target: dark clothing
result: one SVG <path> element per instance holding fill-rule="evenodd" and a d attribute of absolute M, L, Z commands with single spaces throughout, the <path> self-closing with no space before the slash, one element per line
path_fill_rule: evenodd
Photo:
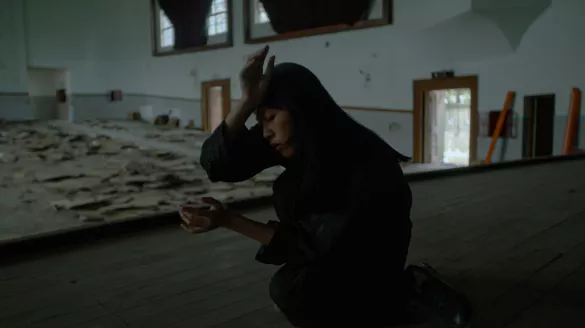
<path fill-rule="evenodd" d="M 205 142 L 202 149 L 201 162 L 211 181 L 237 182 L 249 179 L 266 168 L 282 164 L 286 169 L 274 183 L 274 205 L 279 221 L 270 223 L 276 229 L 271 244 L 261 246 L 256 256 L 257 260 L 265 264 L 283 265 L 270 282 L 270 297 L 293 324 L 300 327 L 327 327 L 341 324 L 359 327 L 376 327 L 400 320 L 405 305 L 404 267 L 410 239 L 410 221 L 411 193 L 393 149 L 377 137 L 360 138 L 356 136 L 357 147 L 347 144 L 349 152 L 338 157 L 339 162 L 328 162 L 332 174 L 321 177 L 315 193 L 308 199 L 298 183 L 303 180 L 304 168 L 286 162 L 279 157 L 262 137 L 261 127 L 257 125 L 230 140 L 224 139 L 226 126 L 223 122 Z"/>

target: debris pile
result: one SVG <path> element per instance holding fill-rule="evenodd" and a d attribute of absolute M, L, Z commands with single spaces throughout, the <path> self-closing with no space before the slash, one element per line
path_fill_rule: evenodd
<path fill-rule="evenodd" d="M 169 151 L 140 147 L 130 143 L 119 141 L 103 135 L 92 135 L 65 131 L 42 122 L 5 123 L 0 136 L 0 163 L 4 168 L 0 176 L 2 187 L 20 192 L 20 206 L 46 207 L 57 213 L 69 212 L 75 214 L 80 221 L 91 223 L 116 220 L 134 219 L 139 217 L 156 215 L 176 210 L 179 205 L 187 203 L 198 205 L 197 199 L 205 195 L 227 202 L 270 195 L 275 174 L 265 174 L 241 183 L 211 183 L 197 161 Z M 123 129 L 115 124 L 101 121 L 92 121 L 98 128 Z M 181 137 L 177 135 L 171 137 L 158 135 L 151 138 L 168 142 L 180 142 Z"/>

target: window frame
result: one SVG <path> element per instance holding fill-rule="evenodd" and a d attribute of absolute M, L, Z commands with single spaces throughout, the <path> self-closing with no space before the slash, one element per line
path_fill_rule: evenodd
<path fill-rule="evenodd" d="M 256 23 L 256 11 L 252 17 L 251 10 L 254 10 L 255 6 L 251 1 L 258 1 L 256 0 L 243 0 L 244 30 L 244 44 L 260 44 L 270 42 L 286 40 L 335 33 L 365 29 L 384 26 L 393 24 L 393 11 L 394 5 L 393 0 L 382 0 L 383 16 L 382 18 L 363 21 L 357 26 L 346 26 L 336 25 L 298 31 L 262 37 L 252 37 L 252 28 L 254 25 L 269 24 L 269 22 L 263 23 Z"/>
<path fill-rule="evenodd" d="M 160 13 L 161 10 L 158 5 L 157 0 L 151 0 L 151 38 L 152 56 L 159 57 L 189 53 L 199 52 L 232 47 L 233 45 L 233 0 L 226 0 L 226 18 L 227 22 L 226 41 L 221 43 L 214 44 L 210 44 L 198 47 L 176 50 L 171 47 L 162 47 L 161 43 L 162 43 L 161 37 L 163 29 L 161 28 Z M 209 36 L 212 37 L 224 34 L 222 33 Z M 209 16 L 206 23 L 209 24 Z"/>

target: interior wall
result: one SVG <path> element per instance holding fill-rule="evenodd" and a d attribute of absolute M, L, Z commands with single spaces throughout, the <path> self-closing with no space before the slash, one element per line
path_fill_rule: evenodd
<path fill-rule="evenodd" d="M 505 154 L 493 159 L 497 160 L 522 158 L 522 143 L 523 97 L 528 95 L 556 93 L 554 153 L 559 155 L 562 151 L 562 146 L 569 106 L 571 89 L 576 86 L 585 91 L 585 67 L 580 63 L 585 53 L 585 43 L 578 41 L 580 32 L 585 30 L 585 21 L 581 18 L 585 13 L 585 2 L 578 0 L 556 0 L 529 28 L 515 52 L 510 54 L 493 58 L 486 62 L 462 63 L 458 65 L 458 71 L 476 74 L 480 76 L 479 93 L 479 110 L 502 109 L 507 90 L 517 91 L 514 111 L 518 121 L 518 137 L 498 143 L 494 154 Z M 581 111 L 579 146 L 585 149 L 585 113 Z M 487 138 L 480 138 L 478 147 L 481 155 L 485 155 L 491 140 Z"/>
<path fill-rule="evenodd" d="M 479 75 L 479 110 L 486 111 L 500 108 L 509 89 L 518 93 L 515 105 L 515 113 L 521 120 L 522 98 L 526 94 L 557 93 L 556 152 L 560 152 L 571 87 L 585 88 L 585 67 L 580 63 L 585 54 L 585 44 L 578 42 L 585 27 L 585 2 L 578 0 L 557 0 L 530 26 L 517 47 L 513 48 L 496 23 L 486 17 L 471 10 L 471 0 L 450 1 L 446 4 L 431 0 L 394 0 L 394 24 L 389 26 L 270 43 L 278 62 L 291 61 L 305 65 L 314 71 L 339 103 L 346 106 L 412 109 L 412 79 L 428 78 L 433 70 L 454 69 L 457 75 Z M 9 45 L 20 50 L 20 55 L 2 53 L 2 61 L 16 66 L 9 72 L 16 80 L 0 77 L 0 92 L 8 90 L 27 90 L 22 75 L 26 66 L 66 67 L 71 73 L 74 106 L 78 117 L 124 117 L 129 109 L 148 105 L 161 112 L 176 106 L 187 107 L 199 101 L 202 81 L 231 77 L 234 99 L 239 97 L 238 73 L 246 55 L 262 46 L 243 44 L 243 1 L 234 1 L 234 48 L 152 58 L 150 10 L 150 1 L 116 0 L 87 1 L 65 0 L 2 0 L 15 12 L 25 12 L 26 28 L 22 27 L 24 20 L 10 11 L 4 11 L 0 35 L 10 40 Z M 413 152 L 411 131 L 407 125 L 400 125 L 401 134 L 387 128 L 395 114 L 364 112 L 357 114 L 365 125 L 384 131 L 389 142 L 409 155 Z M 497 148 L 494 161 L 521 158 L 521 139 L 508 139 L 505 151 Z M 120 88 L 127 95 L 122 103 L 108 103 L 107 91 Z M 478 158 L 482 158 L 487 151 L 490 139 L 480 137 Z M 24 42 L 7 31 L 14 27 L 27 37 Z M 168 99 L 188 99 L 185 104 L 168 104 Z M 580 138 L 585 140 L 583 127 Z M 192 113 L 191 108 L 180 111 Z M 521 123 L 517 133 L 521 137 Z M 200 117 L 200 110 L 194 117 Z"/>
<path fill-rule="evenodd" d="M 12 120 L 19 119 L 31 119 L 35 117 L 35 113 L 29 102 L 27 94 L 27 79 L 26 68 L 27 64 L 25 44 L 25 35 L 24 8 L 22 0 L 0 0 L 0 40 L 0 118 Z"/>
<path fill-rule="evenodd" d="M 60 88 L 64 82 L 62 79 L 63 71 L 52 69 L 46 69 L 30 68 L 27 70 L 28 78 L 28 95 L 35 112 L 35 118 L 42 119 L 54 119 L 58 117 L 57 109 L 56 90 Z"/>

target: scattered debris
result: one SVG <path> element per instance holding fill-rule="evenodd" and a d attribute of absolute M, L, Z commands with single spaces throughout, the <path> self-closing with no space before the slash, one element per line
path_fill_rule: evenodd
<path fill-rule="evenodd" d="M 53 143 L 38 143 L 36 144 L 32 144 L 27 146 L 28 149 L 32 151 L 37 152 L 45 151 L 51 148 L 55 148 L 57 145 Z"/>
<path fill-rule="evenodd" d="M 233 190 L 235 187 L 233 185 L 226 183 L 213 183 L 210 187 L 211 188 L 208 190 L 214 191 L 226 191 Z"/>
<path fill-rule="evenodd" d="M 7 164 L 10 163 L 14 163 L 18 161 L 18 157 L 16 155 L 4 153 L 0 153 L 0 162 L 3 163 Z"/>
<path fill-rule="evenodd" d="M 190 187 L 182 190 L 181 191 L 183 195 L 181 196 L 188 195 L 190 196 L 195 195 L 199 195 L 203 194 L 208 191 L 208 188 L 204 187 Z"/>
<path fill-rule="evenodd" d="M 180 125 L 180 118 L 176 117 L 170 117 L 168 121 L 168 125 L 172 127 L 179 127 Z"/>
<path fill-rule="evenodd" d="M 69 135 L 69 136 L 65 138 L 64 142 L 69 143 L 85 141 L 87 136 L 79 134 L 74 134 L 76 135 Z"/>
<path fill-rule="evenodd" d="M 271 183 L 275 181 L 277 176 L 275 175 L 257 175 L 253 180 L 257 183 Z"/>
<path fill-rule="evenodd" d="M 81 173 L 60 173 L 51 172 L 47 173 L 41 173 L 37 175 L 35 181 L 42 182 L 56 182 L 68 179 L 74 179 L 84 177 L 85 175 Z"/>
<path fill-rule="evenodd" d="M 158 169 L 157 168 L 156 166 L 150 162 L 146 161 L 129 161 L 123 166 L 123 170 L 127 173 L 131 175 L 141 174 L 154 172 Z"/>
<path fill-rule="evenodd" d="M 97 223 L 106 221 L 128 219 L 176 210 L 180 204 L 191 204 L 195 206 L 207 206 L 200 203 L 200 197 L 208 195 L 224 201 L 239 200 L 272 191 L 265 184 L 274 181 L 276 175 L 264 174 L 253 179 L 235 184 L 225 183 L 212 184 L 196 159 L 165 149 L 158 148 L 139 143 L 123 142 L 89 131 L 85 133 L 64 131 L 57 127 L 38 122 L 10 124 L 0 135 L 0 165 L 5 165 L 8 173 L 0 177 L 5 188 L 19 188 L 15 200 L 19 206 L 41 208 L 49 205 L 57 211 L 72 211 L 80 222 Z M 160 142 L 189 142 L 185 146 L 196 148 L 202 146 L 204 134 L 177 130 L 172 127 L 181 124 L 170 117 L 166 125 L 157 126 L 158 133 L 143 133 L 141 137 L 156 139 Z M 121 126 L 105 121 L 95 120 L 87 124 L 104 129 L 130 130 L 130 123 Z M 188 123 L 194 128 L 194 120 Z"/>
<path fill-rule="evenodd" d="M 146 135 L 145 133 L 145 138 L 150 139 L 157 139 L 161 137 L 161 134 L 157 133 L 147 133 Z"/>
<path fill-rule="evenodd" d="M 134 200 L 134 197 L 130 196 L 126 196 L 114 200 L 114 203 L 117 204 L 126 204 Z"/>
<path fill-rule="evenodd" d="M 162 160 L 174 160 L 179 158 L 181 156 L 170 152 L 164 151 L 160 151 L 155 153 L 155 157 Z"/>
<path fill-rule="evenodd" d="M 183 136 L 177 135 L 171 135 L 164 138 L 163 139 L 164 141 L 176 143 L 181 143 L 185 142 L 185 140 Z"/>
<path fill-rule="evenodd" d="M 18 139 L 23 139 L 28 138 L 31 134 L 32 133 L 26 131 L 24 132 L 19 133 L 16 137 Z"/>
<path fill-rule="evenodd" d="M 83 214 L 79 214 L 78 216 L 78 219 L 83 222 L 91 223 L 100 222 L 104 222 L 105 220 L 103 216 L 98 215 L 94 213 L 87 213 Z"/>
<path fill-rule="evenodd" d="M 169 118 L 170 118 L 168 114 L 162 114 L 164 115 L 160 115 L 156 116 L 155 120 L 154 121 L 154 125 L 165 125 L 169 122 Z"/>
<path fill-rule="evenodd" d="M 61 162 L 71 160 L 74 158 L 74 155 L 66 151 L 59 153 L 50 153 L 46 155 L 44 155 L 44 159 L 50 161 L 57 162 Z"/>
<path fill-rule="evenodd" d="M 57 210 L 81 210 L 96 209 L 105 206 L 109 205 L 111 202 L 111 197 L 99 196 L 95 197 L 73 200 L 63 200 L 51 202 L 52 207 Z"/>
<path fill-rule="evenodd" d="M 185 165 L 170 167 L 168 168 L 170 169 L 177 172 L 182 171 L 195 171 L 197 168 L 198 167 L 194 164 L 185 164 Z"/>
<path fill-rule="evenodd" d="M 134 175 L 136 176 L 131 176 L 121 179 L 121 182 L 126 185 L 133 186 L 141 186 L 147 183 L 155 181 L 153 177 L 152 177 L 141 175 Z"/>

